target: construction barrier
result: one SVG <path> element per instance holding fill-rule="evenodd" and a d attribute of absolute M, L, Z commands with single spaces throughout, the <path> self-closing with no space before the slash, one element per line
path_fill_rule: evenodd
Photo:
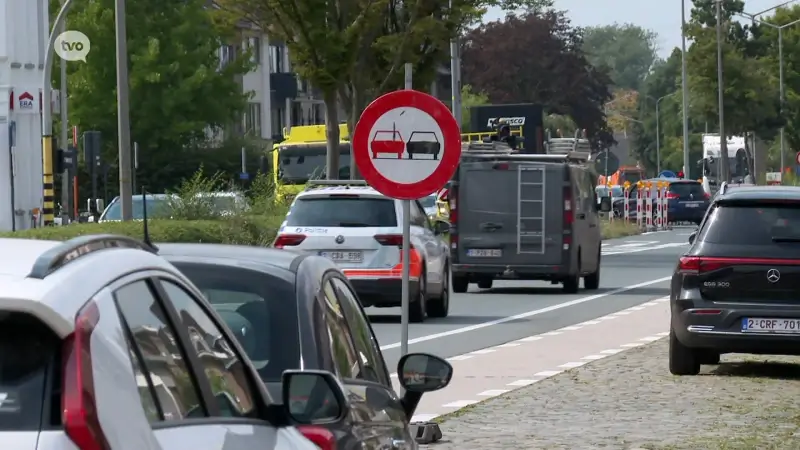
<path fill-rule="evenodd" d="M 630 201 L 629 203 L 630 197 L 630 182 L 626 181 L 623 186 L 623 212 L 622 217 L 625 222 L 628 223 L 630 222 Z"/>
<path fill-rule="evenodd" d="M 669 185 L 667 182 L 644 182 L 640 181 L 631 189 L 627 189 L 632 186 L 627 182 L 624 191 L 624 200 L 622 216 L 625 221 L 629 223 L 635 221 L 636 225 L 643 231 L 655 231 L 671 229 L 668 217 L 668 201 L 667 196 Z M 635 211 L 636 216 L 632 218 L 633 210 L 630 204 L 630 196 L 632 192 L 636 192 L 636 198 L 635 202 L 636 206 Z"/>

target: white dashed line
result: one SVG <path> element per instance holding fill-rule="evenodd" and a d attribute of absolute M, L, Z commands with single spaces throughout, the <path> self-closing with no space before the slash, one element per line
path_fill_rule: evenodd
<path fill-rule="evenodd" d="M 632 313 L 629 311 L 620 311 L 613 314 L 616 316 L 622 316 L 627 315 Z"/>
<path fill-rule="evenodd" d="M 530 385 L 535 383 L 541 380 L 522 379 L 521 380 L 517 380 L 513 382 L 507 384 L 507 386 L 511 386 L 522 387 Z"/>
<path fill-rule="evenodd" d="M 494 348 L 488 348 L 486 349 L 478 350 L 470 352 L 471 354 L 475 355 L 479 355 L 492 353 L 496 351 Z"/>
<path fill-rule="evenodd" d="M 662 338 L 659 336 L 650 336 L 648 337 L 647 337 L 640 339 L 640 341 L 647 342 L 653 342 Z"/>
<path fill-rule="evenodd" d="M 467 354 L 469 355 L 462 355 L 456 356 L 449 358 L 446 359 L 449 361 L 461 361 L 473 358 L 474 356 L 475 355 L 471 355 Z"/>
<path fill-rule="evenodd" d="M 604 350 L 600 352 L 601 354 L 612 355 L 619 353 L 623 351 L 623 349 L 607 349 L 609 350 Z"/>
<path fill-rule="evenodd" d="M 563 372 L 564 371 L 543 371 L 535 374 L 534 375 L 534 376 L 539 377 L 545 377 L 545 378 L 557 375 Z"/>
<path fill-rule="evenodd" d="M 591 321 L 587 321 L 580 324 L 584 326 L 591 325 L 595 325 L 601 323 L 600 321 L 596 320 L 589 320 Z"/>
<path fill-rule="evenodd" d="M 479 402 L 479 400 L 461 400 L 453 402 L 442 405 L 443 407 L 450 408 L 462 408 Z"/>
<path fill-rule="evenodd" d="M 530 336 L 518 340 L 518 342 L 531 342 L 535 341 L 540 340 L 544 337 L 540 336 Z"/>
<path fill-rule="evenodd" d="M 516 347 L 522 345 L 519 343 L 515 343 L 511 342 L 513 343 L 508 343 L 496 346 L 498 347 L 496 348 L 509 348 Z"/>
<path fill-rule="evenodd" d="M 589 355 L 582 358 L 584 360 L 592 361 L 594 360 L 598 360 L 604 358 L 608 356 L 607 354 L 603 355 Z"/>
<path fill-rule="evenodd" d="M 552 331 L 548 332 L 541 334 L 541 336 L 556 336 L 562 334 L 562 332 L 558 331 Z"/>
<path fill-rule="evenodd" d="M 579 367 L 584 365 L 588 363 L 588 361 L 580 361 L 578 362 L 570 362 L 563 364 L 559 366 L 558 367 L 566 369 L 571 369 Z"/>
<path fill-rule="evenodd" d="M 500 389 L 495 389 L 493 390 L 487 390 L 476 395 L 481 396 L 485 396 L 492 397 L 504 394 L 508 392 L 510 392 L 510 390 Z"/>
<path fill-rule="evenodd" d="M 636 343 L 632 343 L 624 344 L 620 347 L 628 348 L 632 348 L 637 347 L 644 345 L 644 343 L 638 342 Z"/>
<path fill-rule="evenodd" d="M 582 328 L 581 326 L 570 326 L 559 329 L 562 331 L 573 331 L 578 330 Z"/>

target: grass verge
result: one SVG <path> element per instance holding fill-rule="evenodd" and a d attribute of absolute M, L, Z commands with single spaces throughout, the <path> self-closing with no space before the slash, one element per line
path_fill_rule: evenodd
<path fill-rule="evenodd" d="M 607 221 L 604 219 L 601 223 L 601 231 L 602 239 L 612 239 L 641 234 L 641 231 L 635 223 L 626 222 L 622 220 Z"/>

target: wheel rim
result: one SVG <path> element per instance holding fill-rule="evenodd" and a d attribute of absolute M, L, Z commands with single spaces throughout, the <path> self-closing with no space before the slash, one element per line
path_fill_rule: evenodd
<path fill-rule="evenodd" d="M 449 288 L 450 281 L 449 272 L 446 267 L 444 277 L 443 299 L 443 304 L 445 311 L 449 306 L 449 296 L 450 286 Z"/>

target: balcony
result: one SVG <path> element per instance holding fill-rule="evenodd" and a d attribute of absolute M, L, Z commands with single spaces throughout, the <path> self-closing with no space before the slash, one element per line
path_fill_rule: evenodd
<path fill-rule="evenodd" d="M 297 97 L 298 91 L 297 74 L 293 72 L 277 72 L 270 74 L 271 92 L 271 101 L 273 105 L 283 105 L 287 99 L 293 99 Z"/>

